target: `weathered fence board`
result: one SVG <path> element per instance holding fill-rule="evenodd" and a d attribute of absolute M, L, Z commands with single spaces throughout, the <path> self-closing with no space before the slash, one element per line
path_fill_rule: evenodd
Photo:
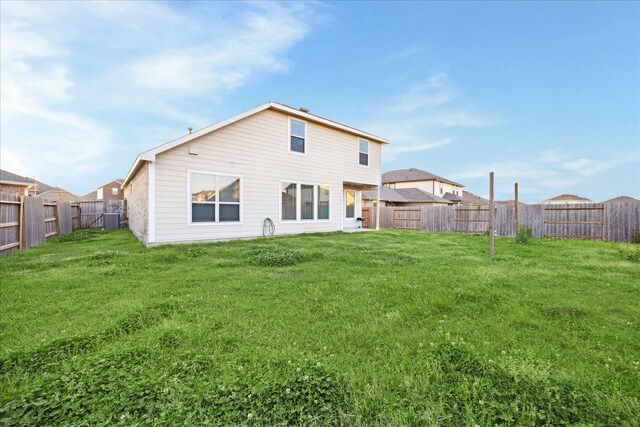
<path fill-rule="evenodd" d="M 20 222 L 21 202 L 19 197 L 3 193 L 0 193 L 0 255 L 2 255 L 18 250 L 20 245 L 20 232 L 21 234 Z"/>
<path fill-rule="evenodd" d="M 25 225 L 23 229 L 24 237 L 24 247 L 27 248 L 39 245 L 44 242 L 47 228 L 45 224 L 45 207 L 43 204 L 43 200 L 35 197 L 24 197 L 24 215 L 23 220 Z"/>
<path fill-rule="evenodd" d="M 640 229 L 640 203 L 614 203 L 610 204 L 546 205 L 519 205 L 519 225 L 530 227 L 535 237 L 582 238 L 627 242 L 632 241 L 635 232 Z M 424 206 L 420 207 L 380 207 L 380 228 L 416 229 L 435 232 L 452 232 L 472 234 L 484 234 L 488 229 L 488 206 Z M 500 236 L 514 236 L 516 232 L 515 207 L 507 205 L 495 205 L 495 233 Z"/>
<path fill-rule="evenodd" d="M 21 248 L 27 248 L 39 245 L 49 238 L 54 236 L 67 234 L 83 226 L 103 227 L 102 215 L 106 212 L 118 212 L 123 217 L 124 201 L 93 201 L 87 202 L 49 201 L 34 197 L 22 197 L 8 194 L 0 193 L 0 257 Z M 86 205 L 89 212 L 82 216 Z"/>

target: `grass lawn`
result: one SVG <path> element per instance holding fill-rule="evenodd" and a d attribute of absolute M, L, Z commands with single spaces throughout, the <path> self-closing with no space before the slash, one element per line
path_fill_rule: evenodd
<path fill-rule="evenodd" d="M 79 232 L 0 259 L 0 425 L 202 425 L 268 425 L 281 424 L 490 426 L 495 425 L 637 425 L 640 411 L 640 264 L 622 257 L 620 244 L 583 241 L 537 240 L 519 246 L 510 238 L 497 238 L 495 258 L 488 259 L 486 237 L 390 231 L 371 233 L 306 235 L 262 240 L 145 249 L 127 230 Z"/>

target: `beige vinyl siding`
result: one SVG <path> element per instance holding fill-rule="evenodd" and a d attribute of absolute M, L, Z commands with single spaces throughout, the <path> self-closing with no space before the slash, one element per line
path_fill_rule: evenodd
<path fill-rule="evenodd" d="M 144 244 L 148 244 L 148 228 L 149 186 L 148 163 L 144 163 L 135 176 L 124 189 L 124 195 L 127 205 L 128 226 L 135 236 Z"/>
<path fill-rule="evenodd" d="M 168 242 L 261 237 L 263 220 L 268 217 L 276 224 L 276 235 L 309 232 L 334 231 L 342 229 L 344 219 L 343 194 L 343 182 L 376 185 L 380 183 L 381 161 L 381 147 L 379 143 L 369 142 L 369 167 L 358 165 L 358 137 L 354 135 L 307 121 L 306 154 L 289 153 L 289 115 L 270 110 L 266 110 L 167 151 L 157 155 L 155 171 L 156 183 L 156 243 Z M 242 224 L 228 223 L 188 225 L 188 203 L 187 170 L 236 175 L 242 176 Z M 300 182 L 331 185 L 331 219 L 327 221 L 289 223 L 280 221 L 280 181 Z M 188 147 L 193 147 L 199 154 L 190 156 Z"/>

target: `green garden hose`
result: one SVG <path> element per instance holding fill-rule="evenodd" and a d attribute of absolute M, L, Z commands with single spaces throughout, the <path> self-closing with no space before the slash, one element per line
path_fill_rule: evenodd
<path fill-rule="evenodd" d="M 263 235 L 264 237 L 268 237 L 273 235 L 275 231 L 275 226 L 273 222 L 270 218 L 266 218 L 263 222 Z"/>

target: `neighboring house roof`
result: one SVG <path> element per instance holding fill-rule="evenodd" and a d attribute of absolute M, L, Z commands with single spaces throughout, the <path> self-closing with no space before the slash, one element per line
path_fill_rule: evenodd
<path fill-rule="evenodd" d="M 406 188 L 404 189 L 393 189 L 404 197 L 410 202 L 421 202 L 440 203 L 444 203 L 448 204 L 453 203 L 448 200 L 430 193 L 426 191 L 416 188 Z"/>
<path fill-rule="evenodd" d="M 93 191 L 88 193 L 82 196 L 81 197 L 82 200 L 88 200 L 86 201 L 93 200 L 97 200 L 97 191 L 95 190 Z"/>
<path fill-rule="evenodd" d="M 26 177 L 21 176 L 10 172 L 5 170 L 0 169 L 0 180 L 7 182 L 30 184 L 32 183 L 32 180 Z"/>
<path fill-rule="evenodd" d="M 417 188 L 394 189 L 384 186 L 380 186 L 380 200 L 383 201 L 401 203 L 442 203 L 449 204 L 453 203 L 448 200 Z M 367 200 L 375 200 L 377 197 L 377 190 L 362 191 L 362 197 Z"/>
<path fill-rule="evenodd" d="M 69 200 L 73 199 L 74 200 L 79 200 L 82 198 L 67 190 L 58 187 L 54 187 L 44 192 L 40 192 L 35 196 L 40 198 L 47 199 L 48 197 L 52 200 L 59 200 L 64 199 Z"/>
<path fill-rule="evenodd" d="M 29 177 L 22 176 L 8 171 L 0 169 L 0 180 L 5 181 L 12 181 L 18 183 L 27 183 L 36 186 L 38 193 L 45 192 L 56 188 L 44 183 Z"/>
<path fill-rule="evenodd" d="M 613 203 L 640 203 L 640 200 L 634 198 L 629 196 L 620 196 L 601 202 L 606 204 Z"/>
<path fill-rule="evenodd" d="M 380 200 L 388 202 L 410 202 L 406 198 L 397 191 L 388 187 L 384 186 L 380 186 Z M 363 191 L 362 194 L 363 199 L 370 200 L 376 200 L 378 194 L 377 190 L 370 190 L 366 191 Z"/>
<path fill-rule="evenodd" d="M 119 178 L 112 180 L 101 185 L 95 188 L 98 189 L 105 187 L 105 186 L 114 182 L 116 182 L 122 185 L 124 181 L 124 179 L 122 178 Z"/>
<path fill-rule="evenodd" d="M 271 101 L 234 116 L 183 136 L 151 149 L 143 152 L 138 155 L 135 160 L 122 184 L 124 187 L 128 182 L 134 176 L 142 161 L 154 161 L 156 155 L 214 131 L 253 115 L 269 109 L 277 111 L 312 122 L 318 123 L 329 127 L 350 133 L 368 140 L 384 144 L 389 144 L 388 140 L 343 124 L 289 106 Z"/>
<path fill-rule="evenodd" d="M 385 172 L 382 176 L 382 183 L 406 182 L 417 181 L 434 180 L 458 186 L 464 187 L 464 185 L 439 176 L 423 170 L 415 168 L 395 170 Z"/>
<path fill-rule="evenodd" d="M 12 181 L 3 179 L 0 179 L 0 184 L 10 185 L 24 187 L 30 187 L 32 184 L 25 182 Z"/>
<path fill-rule="evenodd" d="M 459 203 L 462 202 L 462 198 L 461 197 L 448 192 L 443 195 L 443 198 L 455 203 Z"/>
<path fill-rule="evenodd" d="M 462 203 L 464 204 L 473 205 L 477 205 L 481 206 L 489 204 L 489 200 L 488 200 L 473 193 L 467 191 L 463 191 L 462 199 Z"/>
<path fill-rule="evenodd" d="M 560 203 L 564 201 L 574 202 L 593 203 L 590 199 L 583 197 L 575 195 L 567 194 L 563 194 L 546 200 L 540 203 L 551 203 L 556 202 Z"/>

